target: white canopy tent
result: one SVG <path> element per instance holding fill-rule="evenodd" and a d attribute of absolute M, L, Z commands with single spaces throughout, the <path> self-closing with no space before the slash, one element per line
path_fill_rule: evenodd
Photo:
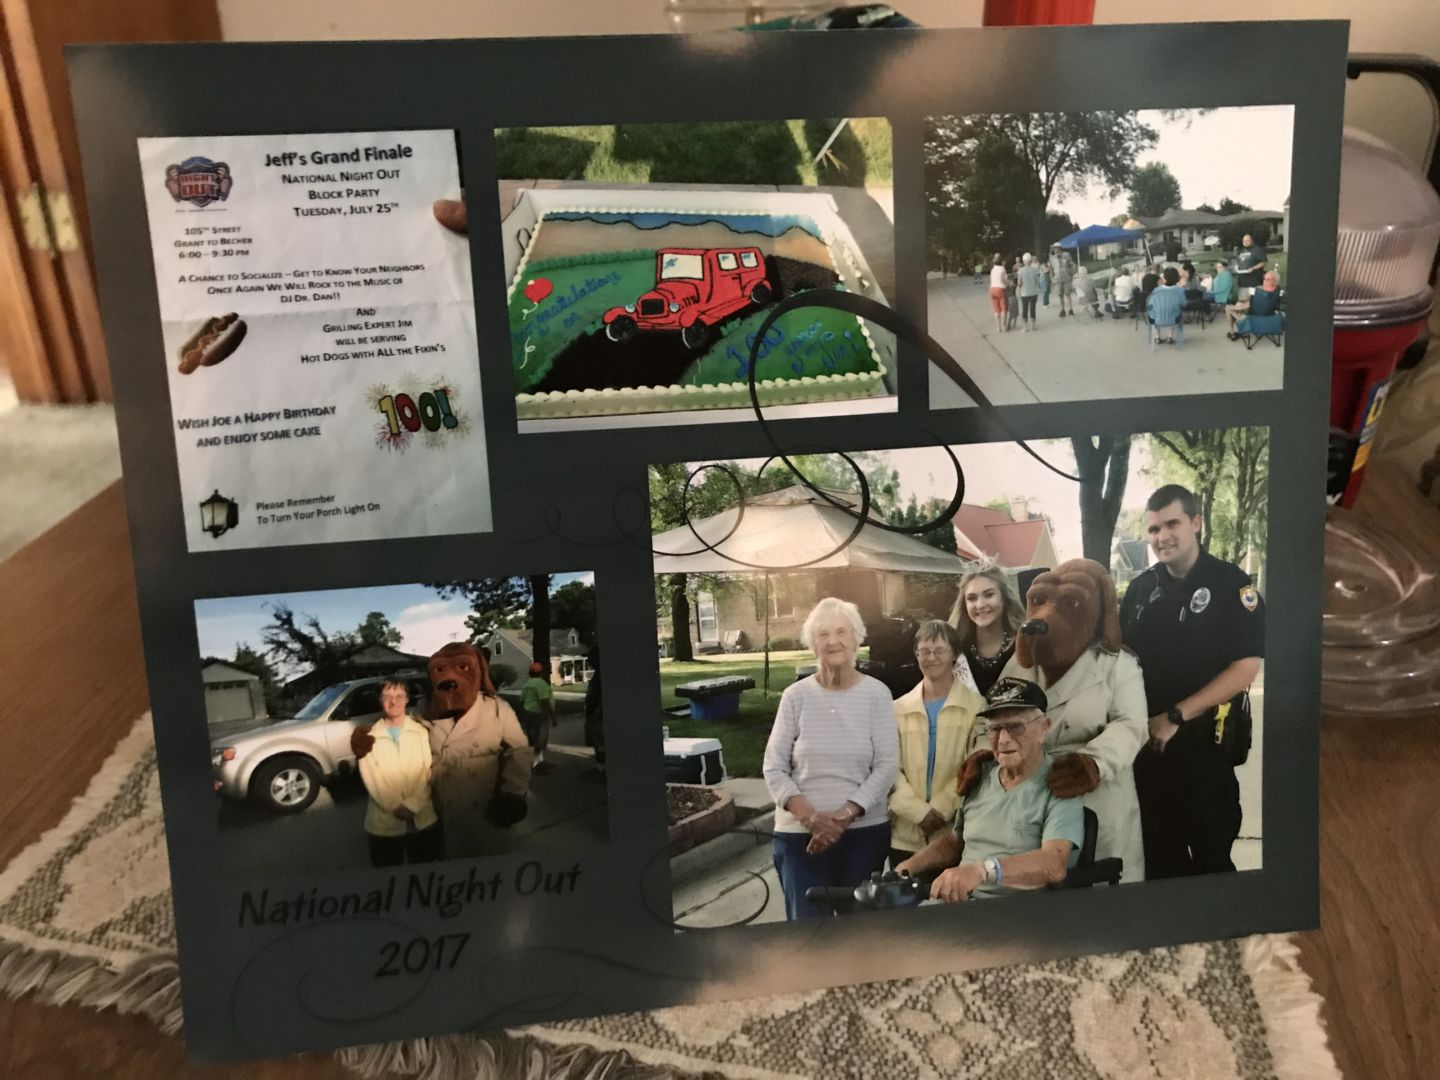
<path fill-rule="evenodd" d="M 846 569 L 962 575 L 967 565 L 961 558 L 938 550 L 908 535 L 866 524 L 848 545 L 842 543 L 855 530 L 856 518 L 800 485 L 748 499 L 737 529 L 738 509 L 729 509 L 694 522 L 671 529 L 652 538 L 655 573 L 764 573 L 766 596 L 765 681 L 768 690 L 769 654 L 769 574 L 805 570 Z M 828 492 L 834 499 L 858 511 L 861 503 L 857 492 Z M 700 540 L 718 547 L 712 552 Z"/>

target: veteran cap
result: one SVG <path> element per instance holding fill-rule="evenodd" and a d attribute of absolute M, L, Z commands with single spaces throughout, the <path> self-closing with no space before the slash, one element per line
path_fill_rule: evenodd
<path fill-rule="evenodd" d="M 1012 709 L 1035 709 L 1045 713 L 1048 708 L 1048 700 L 1042 688 L 1030 680 L 1008 677 L 999 680 L 991 687 L 986 699 L 986 707 L 977 714 L 981 717 L 988 717 Z"/>

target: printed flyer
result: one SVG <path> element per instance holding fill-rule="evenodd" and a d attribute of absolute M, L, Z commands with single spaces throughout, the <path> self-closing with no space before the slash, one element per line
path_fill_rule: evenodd
<path fill-rule="evenodd" d="M 490 531 L 492 519 L 467 241 L 437 218 L 435 204 L 461 193 L 455 135 L 451 130 L 138 139 L 159 297 L 188 547 L 195 551 Z"/>

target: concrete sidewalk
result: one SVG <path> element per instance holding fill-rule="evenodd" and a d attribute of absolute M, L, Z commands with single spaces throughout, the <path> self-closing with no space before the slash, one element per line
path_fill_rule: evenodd
<path fill-rule="evenodd" d="M 927 287 L 929 333 L 962 365 L 992 402 L 1001 405 L 1278 389 L 1282 386 L 1284 350 L 1262 340 L 1247 352 L 1242 343 L 1226 340 L 1226 319 L 1222 312 L 1205 327 L 1186 324 L 1184 345 L 1148 347 L 1144 325 L 1128 319 L 1096 318 L 1086 314 L 1060 319 L 1057 297 L 1052 293 L 1050 306 L 1037 308 L 1037 330 L 1023 333 L 1018 322 L 1012 331 L 996 334 L 987 286 L 966 276 L 930 277 Z M 929 401 L 932 408 L 964 407 L 974 404 L 961 389 L 932 366 Z"/>
<path fill-rule="evenodd" d="M 678 926 L 688 929 L 714 928 L 749 921 L 761 922 L 784 921 L 785 915 L 783 897 L 773 864 L 771 842 L 774 803 L 763 780 L 758 778 L 731 778 L 721 786 L 734 798 L 737 807 L 759 810 L 760 814 L 725 834 L 671 859 L 673 920 Z"/>

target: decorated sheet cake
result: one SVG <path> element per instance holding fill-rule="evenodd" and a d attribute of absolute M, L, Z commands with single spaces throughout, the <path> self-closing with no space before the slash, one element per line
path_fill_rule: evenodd
<path fill-rule="evenodd" d="M 801 208 L 814 208 L 814 196 L 770 195 L 765 209 L 632 208 L 595 203 L 537 207 L 507 295 L 511 356 L 520 419 L 749 406 L 750 349 L 769 309 L 779 300 L 804 291 L 871 287 L 854 248 Z M 787 313 L 768 329 L 758 351 L 756 375 L 762 405 L 800 404 L 885 394 L 886 361 L 864 321 L 834 309 L 804 308 Z"/>

